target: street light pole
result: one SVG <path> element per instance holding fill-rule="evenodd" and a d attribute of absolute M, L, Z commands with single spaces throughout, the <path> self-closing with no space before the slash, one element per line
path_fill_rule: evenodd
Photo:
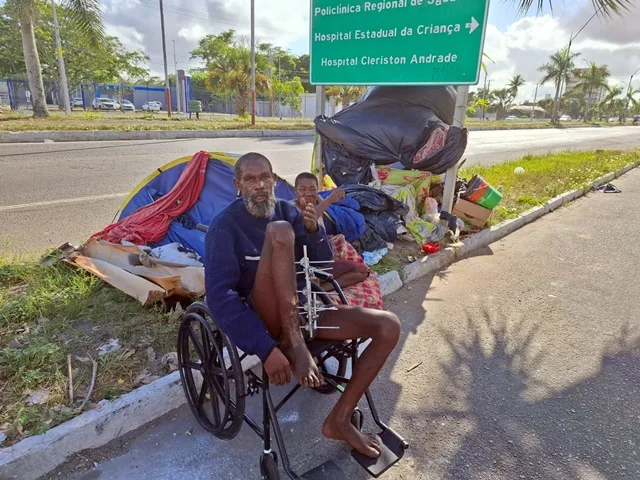
<path fill-rule="evenodd" d="M 278 81 L 279 85 L 278 96 L 278 107 L 279 117 L 281 121 L 282 119 L 282 114 L 281 95 L 281 89 L 282 89 L 280 84 L 281 82 L 281 74 L 280 70 L 281 66 L 281 56 L 279 56 L 278 59 Z"/>
<path fill-rule="evenodd" d="M 169 79 L 168 72 L 167 53 L 166 49 L 165 30 L 163 0 L 159 0 L 160 11 L 161 21 L 162 43 L 163 51 L 164 71 L 165 75 L 165 98 L 168 117 L 171 117 L 172 113 L 171 112 L 172 107 L 171 102 L 171 96 Z"/>
<path fill-rule="evenodd" d="M 254 127 L 256 120 L 256 82 L 255 59 L 255 0 L 251 0 L 251 96 L 252 112 L 251 123 Z"/>
<path fill-rule="evenodd" d="M 535 114 L 535 110 L 536 106 L 537 96 L 539 86 L 539 82 L 537 85 L 536 83 L 536 88 L 534 98 L 531 115 L 531 121 L 533 121 Z"/>
<path fill-rule="evenodd" d="M 628 85 L 627 96 L 625 106 L 625 122 L 628 115 L 629 104 L 631 99 L 629 98 L 630 96 L 631 91 L 632 87 L 632 82 L 635 75 L 639 72 L 640 72 L 640 68 L 638 68 L 630 77 L 629 83 Z"/>
<path fill-rule="evenodd" d="M 60 31 L 57 16 L 55 0 L 51 0 L 53 17 L 54 28 L 59 68 L 60 84 L 62 92 L 61 92 L 63 99 L 63 106 L 66 114 L 71 114 L 71 109 L 66 71 L 61 42 Z"/>
<path fill-rule="evenodd" d="M 175 40 L 172 40 L 173 44 L 174 58 L 175 80 L 176 89 L 177 111 L 177 112 L 181 112 L 181 90 L 179 85 L 178 70 L 176 54 L 176 47 Z"/>
<path fill-rule="evenodd" d="M 563 64 L 558 93 L 554 101 L 554 105 L 552 115 L 552 121 L 557 123 L 557 119 L 559 107 L 559 96 L 561 95 L 564 82 L 567 72 L 567 65 L 569 61 L 572 43 L 577 37 L 584 29 L 597 15 L 601 11 L 604 5 L 595 11 L 595 12 L 580 29 L 574 36 L 572 33 L 566 52 L 566 60 Z"/>

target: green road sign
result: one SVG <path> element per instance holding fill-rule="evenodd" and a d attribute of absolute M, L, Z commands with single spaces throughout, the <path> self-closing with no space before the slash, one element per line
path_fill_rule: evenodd
<path fill-rule="evenodd" d="M 478 84 L 488 12 L 489 0 L 311 0 L 310 25 L 311 83 L 319 85 L 471 85 Z"/>

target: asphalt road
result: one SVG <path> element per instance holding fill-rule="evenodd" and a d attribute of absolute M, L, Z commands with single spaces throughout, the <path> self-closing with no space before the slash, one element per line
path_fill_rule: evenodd
<path fill-rule="evenodd" d="M 273 160 L 276 173 L 291 181 L 298 173 L 310 167 L 312 138 L 261 139 L 186 140 L 131 142 L 93 142 L 42 144 L 5 144 L 0 146 L 0 253 L 22 254 L 32 252 L 41 252 L 44 248 L 55 247 L 67 241 L 79 243 L 111 222 L 125 196 L 140 181 L 156 168 L 179 157 L 191 155 L 199 150 L 236 152 L 260 151 Z M 466 155 L 467 163 L 494 163 L 518 158 L 524 155 L 571 149 L 624 148 L 640 147 L 640 129 L 627 127 L 556 130 L 526 130 L 471 132 Z"/>
<path fill-rule="evenodd" d="M 403 324 L 403 334 L 395 353 L 374 384 L 373 392 L 383 419 L 405 436 L 411 445 L 402 461 L 384 475 L 383 479 L 452 480 L 637 480 L 640 476 L 640 325 L 637 277 L 640 265 L 636 242 L 628 235 L 640 226 L 640 170 L 636 170 L 615 181 L 623 194 L 592 194 L 537 221 L 432 278 L 422 278 L 392 296 L 386 307 L 397 313 Z M 73 480 L 106 479 L 158 480 L 179 478 L 200 479 L 259 479 L 258 460 L 262 449 L 257 437 L 246 426 L 233 441 L 218 441 L 199 427 L 186 407 L 174 411 L 152 425 L 95 452 L 84 452 L 51 477 Z M 332 458 L 352 480 L 369 478 L 352 459 L 346 447 L 320 438 L 320 424 L 336 399 L 302 390 L 279 414 L 295 470 L 302 472 Z M 250 409 L 255 413 L 259 400 L 249 398 Z M 365 418 L 365 428 L 371 428 L 372 421 Z"/>

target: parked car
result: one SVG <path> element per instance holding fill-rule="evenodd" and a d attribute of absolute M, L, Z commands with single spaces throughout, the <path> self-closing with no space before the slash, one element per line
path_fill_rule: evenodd
<path fill-rule="evenodd" d="M 619 117 L 610 117 L 609 119 L 608 117 L 608 122 L 611 123 L 619 123 L 620 121 Z"/>
<path fill-rule="evenodd" d="M 143 104 L 142 109 L 144 111 L 150 111 L 148 112 L 158 111 L 158 112 L 162 109 L 162 105 L 161 102 L 157 101 L 151 101 Z"/>
<path fill-rule="evenodd" d="M 82 98 L 80 97 L 76 97 L 71 99 L 71 108 L 84 108 L 84 103 Z"/>
<path fill-rule="evenodd" d="M 121 107 L 117 102 L 111 99 L 107 98 L 99 97 L 101 98 L 95 98 L 92 103 L 92 108 L 95 110 L 117 110 Z"/>
<path fill-rule="evenodd" d="M 135 107 L 131 102 L 127 100 L 123 100 L 122 104 L 124 108 L 124 111 L 129 111 L 134 112 L 136 111 Z"/>
<path fill-rule="evenodd" d="M 564 122 L 570 121 L 573 119 L 570 116 L 565 114 L 566 115 L 562 115 L 559 119 L 559 121 Z"/>
<path fill-rule="evenodd" d="M 518 117 L 513 115 L 510 115 L 505 118 L 506 121 L 517 121 L 518 119 Z"/>
<path fill-rule="evenodd" d="M 634 115 L 633 118 L 633 125 L 636 125 L 640 123 L 640 115 Z"/>

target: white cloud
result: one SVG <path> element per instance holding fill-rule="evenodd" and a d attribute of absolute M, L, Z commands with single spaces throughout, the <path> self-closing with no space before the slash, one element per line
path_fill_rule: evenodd
<path fill-rule="evenodd" d="M 197 41 L 204 37 L 208 32 L 203 26 L 199 25 L 193 25 L 195 26 L 185 27 L 181 28 L 178 32 L 178 36 L 186 40 L 193 41 Z"/>
<path fill-rule="evenodd" d="M 116 37 L 129 49 L 145 49 L 144 35 L 132 27 L 120 26 L 106 23 L 105 28 L 108 35 Z"/>

